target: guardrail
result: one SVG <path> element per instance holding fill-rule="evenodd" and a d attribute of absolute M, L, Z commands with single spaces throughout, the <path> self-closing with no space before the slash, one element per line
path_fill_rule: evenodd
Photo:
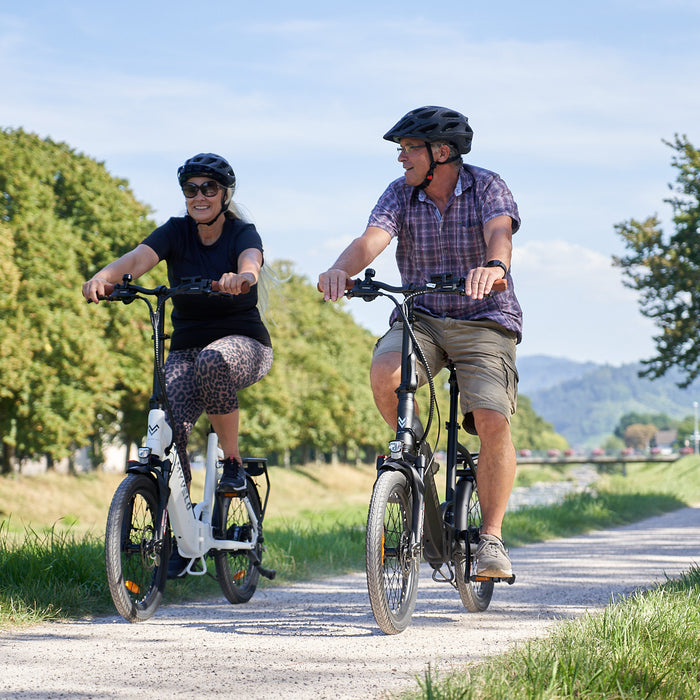
<path fill-rule="evenodd" d="M 517 457 L 517 464 L 596 464 L 641 463 L 664 462 L 668 463 L 677 461 L 682 455 L 675 453 L 668 455 L 623 455 L 613 456 L 609 455 L 593 456 L 580 455 L 540 456 Z"/>

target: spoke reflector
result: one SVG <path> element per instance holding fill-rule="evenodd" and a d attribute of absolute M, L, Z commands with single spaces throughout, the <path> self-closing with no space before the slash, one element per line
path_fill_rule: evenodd
<path fill-rule="evenodd" d="M 139 594 L 141 591 L 139 585 L 132 581 L 128 580 L 126 581 L 125 582 L 125 586 L 131 593 L 135 594 Z"/>

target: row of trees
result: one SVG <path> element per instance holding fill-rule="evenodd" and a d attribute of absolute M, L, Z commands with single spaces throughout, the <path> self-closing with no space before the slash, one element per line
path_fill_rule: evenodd
<path fill-rule="evenodd" d="M 614 437 L 623 442 L 625 446 L 640 450 L 652 447 L 657 447 L 656 438 L 659 431 L 673 431 L 676 436 L 673 442 L 672 446 L 677 449 L 693 444 L 695 427 L 693 416 L 688 416 L 682 420 L 676 419 L 662 413 L 648 413 L 630 412 L 621 417 L 613 433 Z"/>
<path fill-rule="evenodd" d="M 138 243 L 155 227 L 149 207 L 136 201 L 126 181 L 111 176 L 103 165 L 63 144 L 18 130 L 0 131 L 0 272 L 4 284 L 0 297 L 0 435 L 2 439 L 2 471 L 10 472 L 21 458 L 45 455 L 50 462 L 71 456 L 77 447 L 92 445 L 96 464 L 100 462 L 100 447 L 107 442 L 141 443 L 151 383 L 151 329 L 141 304 L 88 306 L 80 294 L 81 283 L 97 270 Z M 324 304 L 312 284 L 295 273 L 290 263 L 277 262 L 278 273 L 287 280 L 270 290 L 269 326 L 275 350 L 274 366 L 266 379 L 240 393 L 242 437 L 245 453 L 265 453 L 280 463 L 301 462 L 323 453 L 351 459 L 383 449 L 390 436 L 374 406 L 367 378 L 374 337 L 355 323 L 342 304 Z M 536 449 L 566 444 L 533 410 L 524 396 L 512 427 L 517 447 Z M 165 270 L 158 267 L 142 282 L 154 285 L 165 281 Z M 195 450 L 203 441 L 206 424 L 202 421 L 192 441 Z"/>

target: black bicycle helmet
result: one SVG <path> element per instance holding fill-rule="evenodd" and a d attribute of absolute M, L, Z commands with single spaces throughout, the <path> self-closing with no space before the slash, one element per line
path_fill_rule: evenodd
<path fill-rule="evenodd" d="M 467 117 L 456 111 L 448 108 L 437 106 L 425 106 L 414 109 L 407 114 L 382 137 L 386 140 L 399 143 L 402 138 L 415 138 L 423 140 L 429 143 L 442 140 L 452 142 L 460 154 L 467 154 L 471 149 L 473 131 L 469 125 Z"/>
<path fill-rule="evenodd" d="M 179 184 L 181 185 L 190 178 L 196 176 L 206 176 L 211 177 L 226 188 L 231 188 L 235 187 L 236 180 L 234 172 L 228 162 L 221 156 L 211 153 L 201 153 L 190 158 L 179 168 L 177 172 Z"/>

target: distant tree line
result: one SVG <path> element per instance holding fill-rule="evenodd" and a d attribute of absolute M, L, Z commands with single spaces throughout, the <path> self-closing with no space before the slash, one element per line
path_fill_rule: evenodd
<path fill-rule="evenodd" d="M 141 443 L 151 384 L 151 329 L 141 305 L 102 304 L 96 308 L 87 305 L 80 294 L 81 283 L 96 271 L 137 244 L 155 227 L 150 207 L 135 200 L 127 181 L 110 175 L 103 164 L 62 144 L 16 129 L 0 130 L 0 274 L 4 284 L 0 297 L 0 435 L 2 439 L 2 473 L 13 471 L 21 459 L 43 456 L 49 464 L 72 455 L 78 447 L 90 446 L 95 465 L 102 463 L 101 447 L 110 440 L 132 445 Z M 243 450 L 248 454 L 265 454 L 278 464 L 300 463 L 315 459 L 371 460 L 391 436 L 374 406 L 367 376 L 374 337 L 355 323 L 344 304 L 324 304 L 314 286 L 284 261 L 275 263 L 284 281 L 270 290 L 269 325 L 276 356 L 272 370 L 264 380 L 240 393 Z M 534 412 L 523 396 L 512 425 L 516 448 L 562 447 L 567 442 Z M 141 280 L 148 286 L 166 282 L 165 267 L 159 266 Z M 206 424 L 200 420 L 192 442 L 194 452 L 202 448 Z M 425 416 L 425 394 L 418 399 Z M 444 387 L 437 387 L 444 400 Z"/>

